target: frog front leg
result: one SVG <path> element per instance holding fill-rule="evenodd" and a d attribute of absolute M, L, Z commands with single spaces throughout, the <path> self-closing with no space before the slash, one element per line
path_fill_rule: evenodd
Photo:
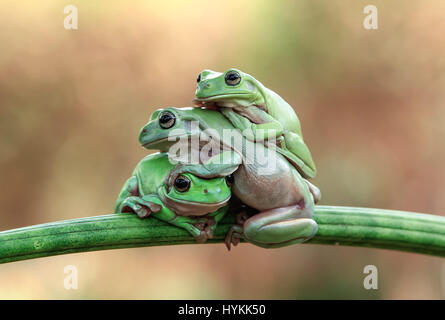
<path fill-rule="evenodd" d="M 293 155 L 297 156 L 303 163 L 298 165 L 301 170 L 302 174 L 306 177 L 311 178 L 315 177 L 317 170 L 310 151 L 301 136 L 294 132 L 286 131 L 283 136 L 285 138 L 280 141 L 281 147 L 285 149 L 290 151 Z M 293 157 L 288 160 L 293 161 Z"/>
<path fill-rule="evenodd" d="M 134 196 L 139 195 L 137 178 L 136 176 L 132 176 L 127 180 L 122 188 L 118 197 L 115 204 L 114 212 L 116 213 L 120 213 L 121 211 L 121 206 L 123 201 L 127 198 L 131 196 Z"/>
<path fill-rule="evenodd" d="M 207 231 L 208 238 L 213 238 L 214 234 L 214 232 L 219 222 L 223 219 L 226 214 L 228 210 L 228 206 L 225 206 L 212 213 L 211 212 L 208 216 L 208 220 L 207 225 L 205 230 Z"/>
<path fill-rule="evenodd" d="M 117 209 L 116 213 L 132 212 L 136 213 L 139 218 L 145 218 L 154 213 L 161 211 L 163 205 L 151 201 L 147 201 L 140 197 L 136 196 L 131 196 L 124 199 L 121 203 Z"/>
<path fill-rule="evenodd" d="M 241 131 L 246 138 L 252 141 L 263 141 L 271 138 L 280 137 L 283 133 L 283 128 L 280 122 L 275 119 L 264 111 L 254 106 L 247 107 L 243 107 L 243 112 L 236 111 L 231 108 L 225 107 L 221 108 L 221 111 L 226 118 L 237 128 Z"/>
<path fill-rule="evenodd" d="M 162 201 L 155 195 L 147 195 L 141 198 L 137 196 L 130 196 L 122 200 L 117 206 L 115 211 L 116 213 L 127 212 L 133 212 L 137 214 L 139 218 L 145 218 L 151 215 L 153 217 L 186 230 L 199 242 L 205 242 L 208 237 L 207 231 L 199 228 L 203 223 L 207 223 L 207 219 L 195 219 L 176 215 L 173 211 L 163 205 Z"/>
<path fill-rule="evenodd" d="M 152 212 L 160 211 L 160 207 L 156 204 L 152 203 L 147 203 L 140 197 L 138 185 L 138 181 L 136 176 L 131 176 L 126 182 L 123 187 L 120 193 L 116 202 L 114 211 L 115 213 L 130 212 L 134 212 L 141 218 L 147 217 Z"/>
<path fill-rule="evenodd" d="M 209 225 L 209 220 L 205 217 L 198 218 L 194 218 L 190 217 L 177 215 L 174 211 L 166 207 L 158 197 L 154 195 L 143 196 L 144 201 L 145 201 L 157 204 L 162 208 L 159 211 L 151 213 L 153 217 L 160 220 L 181 228 L 186 230 L 194 237 L 197 242 L 201 243 L 205 242 L 209 238 L 210 238 L 208 229 L 205 228 Z"/>

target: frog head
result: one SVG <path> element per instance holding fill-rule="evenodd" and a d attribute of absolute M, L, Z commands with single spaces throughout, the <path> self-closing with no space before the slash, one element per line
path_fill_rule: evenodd
<path fill-rule="evenodd" d="M 215 176 L 211 178 L 206 178 L 200 177 L 191 173 L 187 173 L 179 171 L 173 171 L 166 180 L 165 185 L 161 186 L 159 190 L 159 194 L 163 203 L 168 207 L 179 215 L 184 216 L 201 216 L 213 212 L 226 205 L 231 197 L 231 186 L 234 180 L 233 175 L 221 176 Z"/>
<path fill-rule="evenodd" d="M 192 136 L 199 133 L 192 129 L 191 121 L 193 121 L 193 115 L 188 116 L 182 112 L 177 108 L 157 109 L 151 116 L 150 120 L 141 130 L 139 136 L 139 141 L 141 145 L 148 149 L 159 149 L 162 151 L 166 151 L 174 142 L 176 137 L 188 136 Z M 192 108 L 182 108 L 185 109 L 194 109 Z"/>
<path fill-rule="evenodd" d="M 221 130 L 225 128 L 233 128 L 233 125 L 219 112 L 202 108 L 178 108 L 170 107 L 156 110 L 151 116 L 150 121 L 140 130 L 139 139 L 141 145 L 148 149 L 159 149 L 166 152 L 170 146 L 176 142 L 176 138 L 187 137 L 198 137 L 202 131 L 211 128 L 217 130 Z"/>
<path fill-rule="evenodd" d="M 253 77 L 237 69 L 231 68 L 223 73 L 207 70 L 202 71 L 198 76 L 197 81 L 197 88 L 195 93 L 196 97 L 194 101 L 195 104 L 206 107 L 211 106 L 223 107 L 244 106 L 249 106 L 255 104 L 261 104 L 264 99 L 262 94 L 263 90 L 263 85 Z"/>

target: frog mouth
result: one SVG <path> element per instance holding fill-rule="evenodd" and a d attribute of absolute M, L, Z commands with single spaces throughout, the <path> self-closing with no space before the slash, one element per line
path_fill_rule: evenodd
<path fill-rule="evenodd" d="M 164 138 L 162 138 L 157 140 L 145 143 L 144 143 L 141 145 L 145 148 L 148 148 L 155 144 L 166 142 L 168 141 L 168 137 Z M 180 136 L 174 136 L 175 138 L 178 137 L 182 137 Z M 170 141 L 173 142 L 175 141 Z"/>
<path fill-rule="evenodd" d="M 214 95 L 209 96 L 201 98 L 196 98 L 192 100 L 194 103 L 199 102 L 209 102 L 218 100 L 226 98 L 231 98 L 231 97 L 235 98 L 235 97 L 251 95 L 253 93 L 247 92 L 238 92 L 236 93 L 230 93 Z"/>
<path fill-rule="evenodd" d="M 180 134 L 176 135 L 173 135 L 162 138 L 152 141 L 144 143 L 141 145 L 145 148 L 148 148 L 156 144 L 167 142 L 169 142 L 173 144 L 175 143 L 177 138 L 183 138 L 190 137 L 193 135 L 187 134 Z M 176 139 L 174 140 L 168 140 L 170 139 Z"/>
<path fill-rule="evenodd" d="M 203 216 L 216 211 L 227 204 L 230 199 L 230 196 L 224 200 L 219 202 L 211 203 L 205 203 L 174 199 L 169 198 L 167 195 L 161 194 L 162 201 L 165 205 L 176 213 L 181 216 Z"/>

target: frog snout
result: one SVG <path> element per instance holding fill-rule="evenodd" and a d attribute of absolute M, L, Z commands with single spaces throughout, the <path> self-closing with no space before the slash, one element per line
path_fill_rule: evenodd
<path fill-rule="evenodd" d="M 202 90 L 203 89 L 207 89 L 211 88 L 211 83 L 209 82 L 202 82 L 198 84 L 198 89 Z"/>
<path fill-rule="evenodd" d="M 217 187 L 219 188 L 215 188 L 210 191 L 208 189 L 204 189 L 203 192 L 206 195 L 210 196 L 214 195 L 218 195 L 222 192 L 221 188 Z"/>

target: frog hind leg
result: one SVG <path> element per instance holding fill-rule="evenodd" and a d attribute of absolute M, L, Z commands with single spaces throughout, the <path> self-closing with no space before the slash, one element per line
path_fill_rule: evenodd
<path fill-rule="evenodd" d="M 311 178 L 315 177 L 316 173 L 316 167 L 310 152 L 308 148 L 301 137 L 297 133 L 290 131 L 286 131 L 283 136 L 284 136 L 284 144 L 282 140 L 281 142 L 282 146 L 276 150 L 288 159 L 298 170 L 304 178 Z"/>
<path fill-rule="evenodd" d="M 303 242 L 308 240 L 314 236 L 318 230 L 318 224 L 311 218 L 313 207 L 309 208 L 305 208 L 301 205 L 294 205 L 286 207 L 273 209 L 265 211 L 253 216 L 246 221 L 242 227 L 238 225 L 233 226 L 226 237 L 226 244 L 230 249 L 230 242 L 235 245 L 242 239 L 264 248 L 277 248 Z"/>
<path fill-rule="evenodd" d="M 308 180 L 304 179 L 303 180 L 307 185 L 311 194 L 312 194 L 313 198 L 315 204 L 319 202 L 320 201 L 322 196 L 321 193 L 320 189 L 310 182 Z"/>
<path fill-rule="evenodd" d="M 163 205 L 161 200 L 156 196 L 149 196 L 144 197 L 145 201 L 159 205 L 160 210 L 152 213 L 152 216 L 155 218 L 173 225 L 180 228 L 184 229 L 190 233 L 195 239 L 199 243 L 203 243 L 209 238 L 211 238 L 211 232 L 209 232 L 209 226 L 216 222 L 209 223 L 209 220 L 214 220 L 217 222 L 221 218 L 218 216 L 226 212 L 222 210 L 217 212 L 217 217 L 211 217 L 210 219 L 206 217 L 194 217 L 182 216 L 178 215 L 172 210 Z"/>

